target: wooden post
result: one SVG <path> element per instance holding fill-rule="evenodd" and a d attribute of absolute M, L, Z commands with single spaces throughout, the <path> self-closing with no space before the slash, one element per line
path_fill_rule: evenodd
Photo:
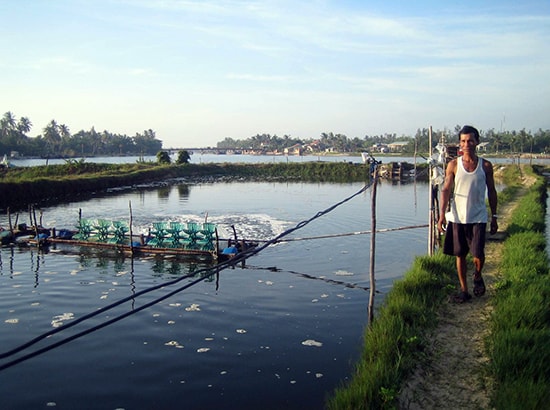
<path fill-rule="evenodd" d="M 32 205 L 32 214 L 31 214 L 34 219 L 33 223 L 34 225 L 35 234 L 38 241 L 38 225 L 36 217 L 36 213 L 34 205 Z"/>
<path fill-rule="evenodd" d="M 216 243 L 215 248 L 216 260 L 217 258 L 220 250 L 219 243 L 219 239 L 217 227 L 215 229 L 215 241 Z"/>
<path fill-rule="evenodd" d="M 132 228 L 133 218 L 131 202 L 129 199 L 129 231 L 130 247 L 130 251 L 133 256 L 134 251 L 133 242 L 133 232 Z"/>
<path fill-rule="evenodd" d="M 370 253 L 370 292 L 368 310 L 368 322 L 369 326 L 372 325 L 374 317 L 374 302 L 376 290 L 375 277 L 375 261 L 376 217 L 376 201 L 378 177 L 378 165 L 375 163 L 372 175 L 373 181 L 371 195 L 371 230 Z"/>
<path fill-rule="evenodd" d="M 235 225 L 231 225 L 231 227 L 233 231 L 234 236 L 235 246 L 238 247 L 238 239 L 235 227 L 233 226 Z"/>
<path fill-rule="evenodd" d="M 417 169 L 417 147 L 417 139 L 415 136 L 414 147 L 414 156 L 413 154 L 414 162 L 414 173 L 415 177 L 414 181 L 416 185 Z"/>
<path fill-rule="evenodd" d="M 8 206 L 7 210 L 7 214 L 9 227 L 10 234 L 13 235 L 13 227 L 11 217 L 10 209 Z"/>
<path fill-rule="evenodd" d="M 434 214 L 433 203 L 434 205 L 433 196 L 432 173 L 432 165 L 429 161 L 428 171 L 429 179 L 429 199 L 428 197 L 429 205 L 428 238 L 428 255 L 431 256 L 433 255 L 434 247 L 434 222 L 433 218 Z M 429 155 L 428 160 L 431 161 L 432 159 L 432 125 L 429 128 Z"/>

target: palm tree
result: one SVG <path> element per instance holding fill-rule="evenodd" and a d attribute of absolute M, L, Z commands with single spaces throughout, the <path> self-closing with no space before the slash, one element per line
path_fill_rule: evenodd
<path fill-rule="evenodd" d="M 14 114 L 9 111 L 5 113 L 3 118 L 2 121 L 5 122 L 10 129 L 14 129 L 16 125 L 16 118 Z"/>
<path fill-rule="evenodd" d="M 44 134 L 43 138 L 48 146 L 50 151 L 54 153 L 57 151 L 57 148 L 61 141 L 61 137 L 59 133 L 59 126 L 55 120 L 51 120 L 51 121 L 43 130 Z"/>
<path fill-rule="evenodd" d="M 32 126 L 32 122 L 27 118 L 29 117 L 20 117 L 16 127 L 18 131 L 22 134 L 26 134 L 30 131 Z"/>
<path fill-rule="evenodd" d="M 523 153 L 524 151 L 525 146 L 528 145 L 529 141 L 529 136 L 524 127 L 519 133 L 518 136 L 518 141 L 520 149 L 520 152 Z"/>
<path fill-rule="evenodd" d="M 76 151 L 71 152 L 71 134 L 68 126 L 64 124 L 60 124 L 57 129 L 60 136 L 59 146 L 59 151 L 65 154 L 71 155 L 75 155 Z"/>
<path fill-rule="evenodd" d="M 63 124 L 60 124 L 58 127 L 59 133 L 62 138 L 68 138 L 71 136 L 70 131 L 67 125 Z"/>
<path fill-rule="evenodd" d="M 92 155 L 95 155 L 99 153 L 101 145 L 101 136 L 96 130 L 95 132 L 95 127 L 92 127 L 89 133 L 89 138 L 91 142 L 92 151 Z"/>
<path fill-rule="evenodd" d="M 499 149 L 503 142 L 502 136 L 498 134 L 495 134 L 493 138 L 493 143 L 495 148 L 495 152 L 498 153 L 499 151 Z"/>
<path fill-rule="evenodd" d="M 16 128 L 16 120 L 14 114 L 9 111 L 5 113 L 3 117 L 0 121 L 0 135 L 4 137 L 8 135 L 8 133 Z"/>

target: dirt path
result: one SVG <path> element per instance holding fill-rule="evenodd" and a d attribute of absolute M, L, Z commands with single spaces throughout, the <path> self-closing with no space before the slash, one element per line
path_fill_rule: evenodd
<path fill-rule="evenodd" d="M 485 350 L 484 339 L 489 331 L 489 319 L 492 309 L 491 299 L 494 293 L 494 286 L 498 278 L 499 263 L 503 245 L 501 232 L 506 229 L 506 223 L 518 200 L 499 206 L 499 231 L 493 240 L 489 239 L 486 246 L 486 260 L 483 274 L 487 289 L 486 294 L 479 298 L 473 296 L 471 303 L 444 305 L 439 315 L 439 323 L 432 336 L 429 363 L 419 368 L 415 372 L 406 382 L 399 397 L 399 409 L 491 409 L 489 399 L 493 381 L 483 367 L 489 359 Z M 468 288 L 473 289 L 472 279 L 470 274 Z M 531 181 L 525 181 L 525 185 L 530 185 Z M 472 265 L 468 272 L 474 271 Z M 521 198 L 521 194 L 515 197 Z"/>

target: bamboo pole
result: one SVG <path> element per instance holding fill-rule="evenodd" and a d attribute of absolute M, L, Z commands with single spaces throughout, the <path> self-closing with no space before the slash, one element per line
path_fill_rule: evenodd
<path fill-rule="evenodd" d="M 130 251 L 132 255 L 134 253 L 133 240 L 133 229 L 132 231 L 133 216 L 132 209 L 131 200 L 129 200 L 129 231 L 130 247 Z"/>
<path fill-rule="evenodd" d="M 414 168 L 415 178 L 415 182 L 416 184 L 417 166 L 417 150 L 418 148 L 417 139 L 415 136 L 414 147 L 414 157 L 413 155 L 414 161 Z"/>
<path fill-rule="evenodd" d="M 32 214 L 31 214 L 34 219 L 33 221 L 35 233 L 38 241 L 38 225 L 36 217 L 36 211 L 34 205 L 32 207 Z"/>
<path fill-rule="evenodd" d="M 369 326 L 372 325 L 374 317 L 374 302 L 376 290 L 375 277 L 375 250 L 376 240 L 375 242 L 376 234 L 376 200 L 378 177 L 378 165 L 375 163 L 373 175 L 372 174 L 373 182 L 371 196 L 371 232 L 372 230 L 370 245 L 370 292 L 368 310 L 368 322 Z"/>
<path fill-rule="evenodd" d="M 10 209 L 8 206 L 7 210 L 7 214 L 9 227 L 10 234 L 13 235 L 13 227 L 11 217 Z"/>
<path fill-rule="evenodd" d="M 418 144 L 418 140 L 415 135 L 414 146 L 414 200 L 415 210 L 417 206 L 417 181 L 418 177 L 417 164 Z"/>
<path fill-rule="evenodd" d="M 432 156 L 432 125 L 429 128 L 429 165 L 428 169 L 429 175 L 429 205 L 428 240 L 428 255 L 432 256 L 434 249 L 434 223 L 433 219 L 434 214 L 433 203 L 433 196 L 432 173 L 432 166 L 431 162 Z"/>

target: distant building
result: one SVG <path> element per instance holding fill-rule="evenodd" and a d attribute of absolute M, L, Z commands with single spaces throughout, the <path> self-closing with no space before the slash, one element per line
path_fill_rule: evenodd
<path fill-rule="evenodd" d="M 303 146 L 303 149 L 308 152 L 318 152 L 322 151 L 322 147 L 323 148 L 321 143 L 319 140 L 315 140 L 310 143 Z"/>
<path fill-rule="evenodd" d="M 490 143 L 491 142 L 482 142 L 477 146 L 477 150 L 480 151 L 486 152 L 488 147 L 489 147 Z"/>
<path fill-rule="evenodd" d="M 408 145 L 409 143 L 409 141 L 398 141 L 388 144 L 388 148 L 389 148 L 391 152 L 402 152 L 404 147 Z"/>
<path fill-rule="evenodd" d="M 290 147 L 284 148 L 284 154 L 287 155 L 302 155 L 303 149 L 301 144 L 296 144 Z"/>

